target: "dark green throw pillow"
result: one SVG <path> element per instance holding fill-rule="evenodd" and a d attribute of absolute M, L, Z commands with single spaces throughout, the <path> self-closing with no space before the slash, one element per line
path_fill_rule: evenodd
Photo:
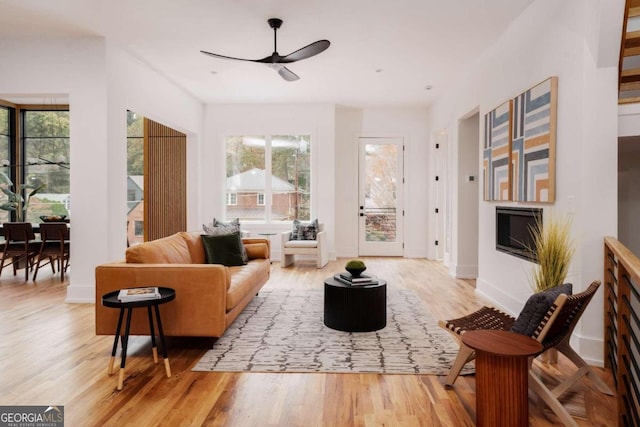
<path fill-rule="evenodd" d="M 227 266 L 238 266 L 245 265 L 242 255 L 242 243 L 239 231 L 234 233 L 222 235 L 201 235 L 205 252 L 207 263 L 212 264 L 221 264 Z"/>

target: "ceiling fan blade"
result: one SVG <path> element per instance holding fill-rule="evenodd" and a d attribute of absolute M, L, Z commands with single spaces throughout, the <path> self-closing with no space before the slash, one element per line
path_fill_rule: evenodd
<path fill-rule="evenodd" d="M 204 54 L 218 58 L 224 59 L 235 60 L 245 61 L 252 62 L 260 62 L 259 60 L 255 60 L 239 58 L 231 57 L 217 54 L 201 50 L 200 52 Z"/>
<path fill-rule="evenodd" d="M 284 80 L 289 81 L 294 81 L 299 80 L 299 76 L 294 73 L 286 67 L 281 67 L 283 68 L 278 69 L 278 73 Z"/>
<path fill-rule="evenodd" d="M 326 50 L 330 46 L 330 42 L 327 40 L 319 40 L 289 54 L 279 59 L 279 63 L 289 63 L 305 59 L 316 55 Z"/>

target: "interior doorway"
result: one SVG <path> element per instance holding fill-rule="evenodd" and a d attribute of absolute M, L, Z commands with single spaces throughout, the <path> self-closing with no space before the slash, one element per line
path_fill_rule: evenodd
<path fill-rule="evenodd" d="M 479 112 L 476 110 L 458 121 L 457 195 L 457 227 L 455 271 L 455 278 L 474 279 L 478 276 L 479 218 L 479 195 L 480 143 Z"/>
<path fill-rule="evenodd" d="M 359 245 L 358 252 L 360 256 L 403 256 L 403 184 L 404 180 L 403 147 L 403 138 L 363 138 L 359 138 L 359 193 L 358 204 L 359 226 Z"/>

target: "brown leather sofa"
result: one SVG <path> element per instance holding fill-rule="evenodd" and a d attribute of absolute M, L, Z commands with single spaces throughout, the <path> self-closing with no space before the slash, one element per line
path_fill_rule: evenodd
<path fill-rule="evenodd" d="M 243 238 L 249 259 L 246 265 L 234 267 L 206 263 L 205 252 L 199 232 L 180 232 L 168 237 L 130 247 L 126 252 L 126 261 L 98 265 L 95 271 L 96 283 L 95 325 L 97 335 L 113 335 L 117 325 L 119 310 L 102 306 L 101 299 L 104 294 L 120 289 L 144 286 L 161 286 L 176 289 L 175 301 L 160 305 L 163 330 L 166 336 L 220 337 L 244 308 L 268 280 L 270 275 L 270 244 L 268 239 Z M 132 318 L 130 335 L 150 335 L 147 310 L 134 309 Z"/>

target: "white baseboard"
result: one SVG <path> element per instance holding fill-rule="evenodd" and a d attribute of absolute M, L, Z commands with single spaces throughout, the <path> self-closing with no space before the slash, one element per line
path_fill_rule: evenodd
<path fill-rule="evenodd" d="M 96 291 L 94 286 L 89 286 L 69 285 L 67 288 L 67 295 L 65 299 L 65 303 L 95 303 L 95 295 Z"/>
<path fill-rule="evenodd" d="M 573 349 L 590 365 L 600 367 L 604 367 L 604 340 L 599 338 L 582 336 L 574 333 L 571 340 Z"/>
<path fill-rule="evenodd" d="M 478 274 L 478 265 L 457 265 L 453 266 L 452 265 L 454 277 L 460 279 L 473 279 L 477 278 Z"/>

